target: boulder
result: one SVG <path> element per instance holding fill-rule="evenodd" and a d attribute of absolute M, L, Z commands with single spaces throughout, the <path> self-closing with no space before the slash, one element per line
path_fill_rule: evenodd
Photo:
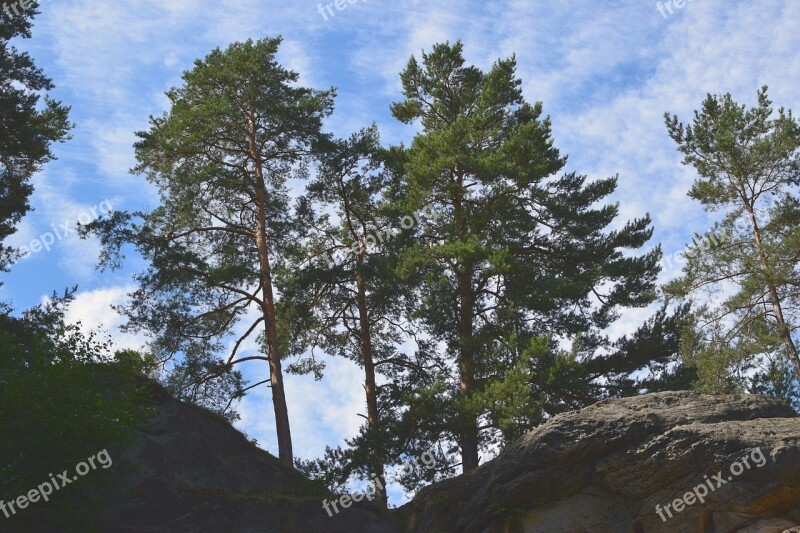
<path fill-rule="evenodd" d="M 423 489 L 414 500 L 398 511 L 410 532 L 515 532 L 568 533 L 732 532 L 775 533 L 798 531 L 800 524 L 800 419 L 792 409 L 775 399 L 749 395 L 709 396 L 688 392 L 665 392 L 630 398 L 606 400 L 579 411 L 560 415 L 505 448 L 498 457 L 462 476 Z"/>

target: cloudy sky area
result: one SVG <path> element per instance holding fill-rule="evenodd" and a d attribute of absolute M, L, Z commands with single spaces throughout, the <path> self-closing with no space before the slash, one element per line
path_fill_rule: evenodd
<path fill-rule="evenodd" d="M 56 83 L 55 97 L 72 106 L 73 140 L 56 147 L 57 159 L 35 178 L 34 212 L 25 218 L 13 244 L 24 245 L 56 225 L 73 222 L 106 199 L 116 210 L 134 210 L 153 206 L 155 196 L 142 177 L 132 176 L 134 131 L 145 129 L 149 115 L 164 113 L 167 103 L 164 93 L 197 58 L 237 40 L 283 35 L 280 62 L 300 73 L 303 84 L 317 88 L 338 87 L 336 110 L 326 127 L 341 137 L 376 121 L 386 144 L 409 142 L 415 130 L 392 119 L 387 107 L 401 98 L 398 74 L 410 57 L 437 42 L 463 40 L 467 61 L 486 69 L 498 58 L 516 54 L 526 99 L 541 102 L 552 119 L 556 145 L 569 157 L 568 170 L 599 178 L 618 174 L 622 220 L 652 214 L 655 230 L 653 245 L 661 242 L 666 255 L 681 251 L 695 231 L 703 232 L 713 220 L 686 196 L 694 174 L 684 167 L 664 127 L 663 114 L 668 111 L 688 120 L 707 93 L 731 92 L 737 100 L 753 104 L 758 87 L 767 83 L 775 105 L 800 111 L 800 3 L 795 0 L 694 0 L 664 17 L 650 0 L 522 0 L 488 1 L 357 0 L 325 20 L 316 1 L 228 0 L 45 0 L 31 40 L 19 42 Z M 69 318 L 113 331 L 123 322 L 109 307 L 123 300 L 131 285 L 131 274 L 144 266 L 133 257 L 119 273 L 95 273 L 98 245 L 71 235 L 18 264 L 0 289 L 0 300 L 12 300 L 18 309 L 37 304 L 48 293 L 77 283 L 81 291 Z M 288 376 L 287 390 L 296 454 L 308 458 L 320 456 L 326 445 L 336 445 L 356 432 L 364 409 L 359 370 L 350 363 L 331 361 L 324 383 Z M 269 450 L 276 453 L 269 389 L 254 392 L 242 406 L 242 428 Z M 639 312 L 625 317 L 615 331 L 622 334 L 648 316 Z M 122 346 L 139 346 L 145 339 L 115 334 Z M 263 380 L 267 369 L 252 365 L 247 372 L 252 381 Z M 666 270 L 663 281 L 677 274 Z"/>

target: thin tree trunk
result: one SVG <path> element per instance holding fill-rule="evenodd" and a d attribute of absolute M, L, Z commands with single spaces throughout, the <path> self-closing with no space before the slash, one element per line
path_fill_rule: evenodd
<path fill-rule="evenodd" d="M 258 251 L 262 289 L 264 329 L 270 372 L 270 377 L 277 438 L 279 459 L 290 466 L 293 466 L 293 452 L 290 425 L 282 372 L 282 365 L 278 345 L 273 288 L 267 238 L 266 203 L 266 190 L 263 173 L 261 156 L 256 145 L 256 127 L 252 109 L 247 119 L 250 126 L 250 156 L 253 162 L 255 176 L 257 221 L 257 229 L 256 242 Z"/>
<path fill-rule="evenodd" d="M 270 268 L 268 248 L 266 240 L 266 226 L 264 212 L 265 192 L 262 185 L 257 192 L 257 200 L 259 208 L 258 223 L 259 228 L 257 239 L 263 288 L 262 292 L 263 306 L 262 311 L 265 323 L 264 327 L 269 363 L 272 394 L 279 454 L 279 459 L 293 467 L 293 454 L 291 433 L 283 379 L 281 358 L 278 348 L 273 291 Z"/>
<path fill-rule="evenodd" d="M 787 349 L 789 357 L 794 369 L 796 379 L 800 384 L 800 357 L 798 354 L 798 350 L 791 337 L 791 332 L 789 326 L 786 322 L 784 317 L 780 298 L 776 287 L 770 278 L 771 270 L 768 259 L 765 253 L 760 229 L 753 210 L 750 206 L 747 206 L 748 213 L 753 229 L 755 241 L 757 246 L 761 263 L 767 277 L 767 284 L 779 332 L 780 337 Z"/>
<path fill-rule="evenodd" d="M 472 286 L 472 265 L 467 262 L 458 276 L 458 285 L 460 305 L 459 328 L 459 362 L 460 386 L 459 390 L 462 400 L 468 400 L 475 388 L 473 313 L 475 301 Z M 460 422 L 461 429 L 462 467 L 464 473 L 478 468 L 479 460 L 479 433 L 477 419 L 467 411 Z M 456 225 L 456 231 L 460 232 L 462 240 L 466 239 L 464 231 L 467 227 L 462 200 L 464 173 L 456 169 L 455 175 L 459 190 L 454 200 L 454 213 Z"/>
<path fill-rule="evenodd" d="M 384 463 L 381 448 L 381 444 L 378 438 L 378 425 L 380 420 L 378 407 L 376 378 L 366 294 L 366 282 L 360 271 L 356 277 L 362 357 L 364 363 L 365 377 L 364 387 L 366 396 L 368 417 L 368 429 L 372 439 L 370 446 L 370 459 L 372 474 L 375 480 L 375 493 L 379 504 L 384 508 L 388 508 L 388 496 L 386 490 Z"/>
<path fill-rule="evenodd" d="M 460 350 L 459 368 L 460 376 L 460 393 L 463 399 L 468 399 L 473 392 L 475 387 L 473 341 L 473 313 L 474 301 L 471 284 L 471 268 L 459 277 L 460 307 L 460 322 L 459 326 Z M 464 473 L 477 468 L 479 463 L 479 438 L 477 421 L 471 413 L 466 413 L 462 426 L 461 438 L 462 452 L 462 466 Z"/>

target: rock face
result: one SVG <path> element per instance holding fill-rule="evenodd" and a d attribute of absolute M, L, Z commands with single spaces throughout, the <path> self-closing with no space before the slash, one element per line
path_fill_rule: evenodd
<path fill-rule="evenodd" d="M 498 457 L 466 475 L 424 489 L 413 501 L 398 511 L 410 532 L 504 532 L 579 533 L 721 532 L 780 533 L 800 525 L 800 419 L 794 411 L 773 399 L 746 395 L 711 397 L 688 392 L 670 392 L 602 402 L 577 412 L 560 415 L 506 448 Z"/>
<path fill-rule="evenodd" d="M 153 404 L 155 415 L 148 426 L 139 432 L 139 442 L 123 451 L 110 450 L 116 464 L 124 457 L 130 468 L 114 467 L 124 473 L 119 481 L 120 491 L 109 496 L 108 511 L 99 530 L 120 533 L 147 532 L 255 532 L 262 533 L 311 532 L 388 532 L 399 531 L 384 513 L 367 505 L 357 504 L 330 518 L 321 504 L 327 495 L 298 473 L 251 443 L 225 420 L 205 410 L 175 401 L 159 386 L 154 386 Z"/>
<path fill-rule="evenodd" d="M 102 498 L 106 511 L 96 530 L 118 533 L 195 532 L 277 533 L 464 532 L 618 533 L 685 532 L 767 533 L 800 532 L 800 419 L 792 410 L 773 399 L 748 395 L 716 397 L 687 393 L 661 393 L 626 399 L 605 401 L 580 411 L 561 415 L 507 447 L 500 456 L 470 473 L 424 489 L 411 503 L 388 514 L 362 501 L 329 518 L 321 503 L 331 496 L 253 444 L 221 418 L 202 409 L 176 401 L 161 388 L 149 382 L 154 416 L 138 433 L 137 442 L 123 450 L 109 449 L 117 478 Z"/>

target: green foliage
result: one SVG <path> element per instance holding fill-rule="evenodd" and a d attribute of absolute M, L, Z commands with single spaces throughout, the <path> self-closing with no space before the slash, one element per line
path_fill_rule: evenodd
<path fill-rule="evenodd" d="M 522 99 L 512 59 L 497 62 L 488 73 L 464 65 L 460 44 L 436 46 L 419 63 L 413 57 L 401 77 L 407 99 L 392 106 L 395 117 L 405 122 L 420 121 L 424 129 L 411 146 L 380 150 L 380 162 L 366 155 L 376 152 L 377 134 L 369 130 L 338 143 L 309 189 L 302 212 L 307 213 L 309 231 L 282 290 L 295 321 L 287 342 L 298 353 L 310 347 L 363 362 L 356 298 L 359 275 L 367 280 L 369 319 L 384 382 L 378 389 L 381 423 L 364 427 L 356 437 L 303 468 L 333 488 L 342 488 L 351 477 L 370 478 L 369 451 L 378 445 L 387 465 L 398 465 L 431 449 L 437 450 L 437 469 L 400 480 L 407 490 L 455 474 L 466 431 L 480 424 L 480 446 L 502 446 L 559 413 L 586 406 L 601 398 L 691 386 L 691 372 L 679 363 L 679 338 L 689 307 L 662 308 L 633 335 L 612 344 L 602 333 L 624 307 L 642 307 L 654 299 L 659 248 L 638 257 L 622 251 L 640 249 L 651 236 L 648 217 L 629 223 L 618 231 L 607 230 L 617 215 L 617 206 L 601 204 L 616 186 L 616 178 L 594 181 L 570 173 L 559 175 L 566 161 L 552 145 L 549 119 L 543 117 L 541 104 L 530 105 Z M 432 206 L 438 215 L 397 234 L 390 242 L 346 253 L 370 232 L 379 233 L 402 217 Z M 314 218 L 312 206 L 331 206 Z M 305 368 L 316 368 L 314 351 Z"/>
<path fill-rule="evenodd" d="M 796 409 L 800 409 L 800 388 L 795 380 L 791 364 L 780 341 L 769 333 L 770 325 L 754 323 L 752 330 L 731 340 L 729 332 L 725 324 L 719 321 L 700 327 L 700 321 L 711 314 L 704 306 L 686 322 L 681 339 L 681 355 L 685 367 L 692 370 L 694 380 L 689 385 L 695 390 L 708 394 L 748 393 L 769 395 L 783 398 Z M 761 331 L 755 331 L 756 327 L 762 327 Z"/>
<path fill-rule="evenodd" d="M 575 359 L 562 352 L 554 352 L 551 340 L 545 337 L 530 339 L 529 346 L 522 351 L 515 365 L 506 371 L 502 378 L 491 380 L 481 392 L 473 397 L 477 405 L 472 410 L 477 412 L 486 409 L 493 424 L 499 431 L 505 442 L 510 442 L 520 437 L 532 428 L 542 423 L 547 417 L 544 398 L 533 396 L 531 385 L 535 382 L 542 382 L 546 387 L 551 385 L 564 373 L 565 368 L 575 364 Z M 536 364 L 551 359 L 550 364 Z"/>
<path fill-rule="evenodd" d="M 689 191 L 689 195 L 711 210 L 736 208 L 740 210 L 764 197 L 779 195 L 787 186 L 797 185 L 800 180 L 800 154 L 798 148 L 800 141 L 800 125 L 795 121 L 791 112 L 780 108 L 775 116 L 765 85 L 757 94 L 758 105 L 750 109 L 734 101 L 731 94 L 707 95 L 700 111 L 695 111 L 693 124 L 685 126 L 675 116 L 665 115 L 668 131 L 684 156 L 684 164 L 693 166 L 700 176 Z"/>
<path fill-rule="evenodd" d="M 771 391 L 797 403 L 797 386 L 786 387 L 787 363 L 794 366 L 795 377 L 800 378 L 800 365 L 796 345 L 796 336 L 800 321 L 800 270 L 797 263 L 800 258 L 800 125 L 789 111 L 773 109 L 765 87 L 758 92 L 758 105 L 750 109 L 735 102 L 730 94 L 707 96 L 691 125 L 684 126 L 676 116 L 666 116 L 667 129 L 684 157 L 684 164 L 693 166 L 699 175 L 688 194 L 710 211 L 721 212 L 722 217 L 708 234 L 716 236 L 687 255 L 682 277 L 668 284 L 664 290 L 671 296 L 695 301 L 704 297 L 713 302 L 696 307 L 694 323 L 686 332 L 684 358 L 698 372 L 698 389 L 711 392 L 724 392 L 734 390 Z"/>
<path fill-rule="evenodd" d="M 323 138 L 320 131 L 323 118 L 331 112 L 333 91 L 317 91 L 298 86 L 298 74 L 280 67 L 275 58 L 281 41 L 280 37 L 231 44 L 225 50 L 215 49 L 183 75 L 183 84 L 168 91 L 171 109 L 161 117 L 152 117 L 149 130 L 138 133 L 136 173 L 143 174 L 160 192 L 160 206 L 149 212 L 115 214 L 114 218 L 89 225 L 84 232 L 99 234 L 103 247 L 102 265 L 114 268 L 121 264 L 121 247 L 131 243 L 151 266 L 137 277 L 139 287 L 126 310 L 131 330 L 144 331 L 153 336 L 152 350 L 160 360 L 179 359 L 167 384 L 179 398 L 190 400 L 235 418 L 227 407 L 246 391 L 240 374 L 232 369 L 236 364 L 255 360 L 272 363 L 269 368 L 282 458 L 292 454 L 288 417 L 284 398 L 281 360 L 286 347 L 280 345 L 277 333 L 286 327 L 274 311 L 273 272 L 280 271 L 298 232 L 289 204 L 288 180 L 306 178 L 309 155 Z M 248 340 L 255 340 L 255 353 L 239 353 Z M 241 325 L 244 335 L 234 337 Z"/>
<path fill-rule="evenodd" d="M 139 374 L 157 379 L 159 364 L 154 355 L 150 353 L 143 353 L 139 351 L 130 349 L 123 349 L 115 352 L 114 359 L 115 364 L 124 369 L 135 374 Z"/>
<path fill-rule="evenodd" d="M 409 220 L 386 201 L 394 177 L 390 169 L 391 153 L 380 149 L 378 132 L 374 126 L 352 135 L 349 139 L 330 141 L 321 155 L 319 173 L 307 186 L 307 194 L 300 200 L 298 211 L 304 218 L 305 233 L 286 269 L 279 274 L 281 292 L 284 296 L 279 309 L 281 314 L 291 318 L 284 333 L 285 343 L 293 354 L 310 350 L 310 356 L 289 369 L 294 372 L 312 371 L 320 377 L 323 363 L 317 363 L 314 354 L 316 350 L 351 359 L 364 368 L 367 411 L 367 424 L 355 439 L 348 441 L 348 448 L 333 450 L 314 466 L 318 477 L 341 479 L 345 472 L 368 480 L 383 479 L 384 466 L 398 462 L 402 452 L 391 446 L 391 436 L 384 418 L 393 416 L 391 408 L 379 404 L 384 388 L 377 384 L 376 372 L 391 375 L 392 369 L 408 363 L 408 356 L 398 349 L 403 341 L 405 308 L 413 302 L 411 284 L 396 274 L 398 253 L 414 234 L 408 227 Z M 378 500 L 383 502 L 385 493 L 378 489 Z M 413 224 L 423 223 L 420 216 Z"/>
<path fill-rule="evenodd" d="M 393 116 L 406 123 L 419 121 L 423 129 L 403 156 L 396 158 L 402 177 L 394 203 L 409 212 L 430 204 L 443 214 L 400 253 L 399 273 L 417 278 L 418 305 L 411 315 L 436 345 L 436 361 L 442 361 L 447 389 L 444 400 L 452 405 L 438 412 L 457 415 L 443 421 L 437 417 L 415 425 L 436 424 L 436 440 L 450 438 L 466 450 L 465 461 L 474 461 L 475 435 L 481 426 L 478 446 L 508 440 L 564 409 L 583 406 L 602 396 L 627 392 L 602 385 L 606 375 L 622 380 L 656 360 L 665 365 L 676 356 L 676 345 L 643 356 L 615 348 L 600 332 L 614 322 L 623 308 L 648 306 L 654 299 L 659 247 L 638 256 L 628 252 L 643 248 L 652 235 L 649 216 L 629 222 L 616 231 L 608 229 L 618 216 L 619 206 L 606 201 L 617 185 L 617 177 L 596 180 L 564 171 L 566 160 L 553 144 L 550 119 L 544 116 L 541 103 L 530 104 L 523 99 L 514 57 L 497 61 L 487 73 L 465 64 L 461 43 L 436 45 L 418 61 L 413 57 L 401 75 L 405 100 L 392 105 Z M 545 355 L 546 338 L 574 343 L 574 354 L 562 354 L 553 342 Z"/>
<path fill-rule="evenodd" d="M 66 325 L 63 319 L 65 308 L 72 299 L 73 290 L 60 297 L 54 296 L 46 303 L 15 318 L 6 308 L 0 316 L 0 398 L 0 454 L 0 500 L 9 501 L 47 481 L 51 475 L 67 470 L 72 473 L 76 464 L 104 449 L 120 450 L 134 438 L 131 430 L 147 418 L 147 388 L 128 364 L 113 363 L 109 343 L 97 340 L 94 335 L 81 335 L 79 325 Z M 22 510 L 7 523 L 20 530 L 46 523 L 65 531 L 85 531 L 102 510 L 103 489 L 113 472 L 98 469 L 54 494 L 49 502 L 36 504 L 34 509 Z M 117 461 L 112 468 L 121 469 L 125 466 Z"/>
<path fill-rule="evenodd" d="M 381 200 L 388 187 L 388 177 L 380 159 L 379 137 L 375 127 L 358 132 L 348 140 L 331 142 L 322 155 L 319 174 L 308 183 L 307 193 L 299 202 L 298 212 L 302 219 L 298 227 L 303 229 L 302 239 L 292 251 L 291 259 L 278 274 L 280 290 L 285 296 L 279 306 L 281 314 L 292 318 L 284 322 L 283 342 L 290 354 L 321 348 L 330 354 L 349 358 L 363 366 L 362 340 L 358 322 L 357 277 L 361 275 L 368 287 L 367 306 L 370 317 L 374 360 L 389 359 L 395 355 L 395 345 L 402 341 L 392 323 L 399 320 L 404 288 L 400 278 L 395 275 L 396 251 L 404 242 L 400 230 L 400 216 L 387 212 Z M 298 365 L 298 369 L 312 370 L 316 367 L 309 362 Z"/>
<path fill-rule="evenodd" d="M 791 363 L 784 357 L 777 356 L 766 360 L 765 364 L 758 367 L 749 384 L 749 388 L 752 393 L 785 398 L 796 411 L 800 412 L 800 387 L 794 377 L 792 372 Z"/>
<path fill-rule="evenodd" d="M 353 472 L 354 463 L 346 451 L 340 447 L 332 448 L 327 446 L 323 458 L 309 460 L 295 459 L 295 467 L 318 487 L 335 494 L 342 494 L 347 493 L 347 482 Z"/>
<path fill-rule="evenodd" d="M 238 412 L 232 408 L 233 403 L 242 397 L 246 384 L 240 371 L 228 369 L 223 363 L 209 354 L 204 354 L 197 356 L 186 357 L 173 367 L 164 381 L 165 388 L 177 399 L 196 404 L 222 416 L 231 423 L 240 419 Z"/>
<path fill-rule="evenodd" d="M 17 252 L 3 244 L 4 240 L 16 231 L 16 225 L 30 209 L 28 199 L 33 190 L 29 178 L 52 158 L 51 143 L 64 141 L 71 126 L 68 120 L 69 108 L 43 94 L 54 88 L 51 80 L 38 69 L 29 55 L 18 51 L 9 41 L 14 38 L 31 38 L 32 17 L 37 13 L 38 2 L 32 2 L 33 6 L 17 15 L 7 16 L 4 12 L 0 18 L 0 133 L 0 218 L 0 270 L 5 270 L 17 257 Z"/>

